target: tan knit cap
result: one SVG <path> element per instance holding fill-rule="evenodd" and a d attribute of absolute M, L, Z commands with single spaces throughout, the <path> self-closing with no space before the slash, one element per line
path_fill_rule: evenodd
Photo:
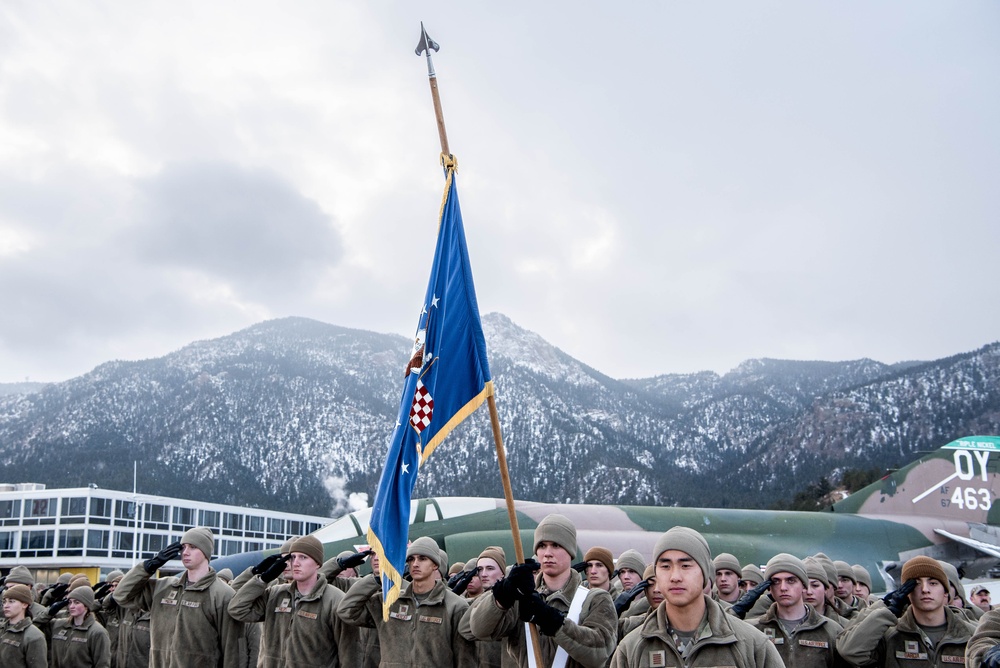
<path fill-rule="evenodd" d="M 8 598 L 25 603 L 30 607 L 33 602 L 31 590 L 27 585 L 21 584 L 14 584 L 3 591 L 2 598 L 6 599 Z"/>
<path fill-rule="evenodd" d="M 476 560 L 486 558 L 493 560 L 497 565 L 500 571 L 505 572 L 506 570 L 506 561 L 505 552 L 503 548 L 499 546 L 487 546 L 480 554 Z"/>
<path fill-rule="evenodd" d="M 922 577 L 929 577 L 937 580 L 943 585 L 947 587 L 949 582 L 948 577 L 938 561 L 928 556 L 921 555 L 912 558 L 905 563 L 902 569 L 901 578 L 903 582 L 912 579 L 916 579 Z"/>
<path fill-rule="evenodd" d="M 738 574 L 742 572 L 742 567 L 737 558 L 733 555 L 729 553 L 720 553 L 713 561 L 713 571 L 716 572 L 720 570 L 727 569 L 732 571 Z"/>
<path fill-rule="evenodd" d="M 618 570 L 625 569 L 630 569 L 639 574 L 644 572 L 646 565 L 645 559 L 636 549 L 629 549 L 621 553 L 615 565 Z"/>
<path fill-rule="evenodd" d="M 855 582 L 866 585 L 870 590 L 872 587 L 872 581 L 868 570 L 859 564 L 855 564 L 851 566 L 855 574 Z"/>
<path fill-rule="evenodd" d="M 804 586 L 808 586 L 808 578 L 805 566 L 802 561 L 793 555 L 786 553 L 779 553 L 770 559 L 767 564 L 764 573 L 765 579 L 772 579 L 776 574 L 784 572 L 789 573 L 798 578 Z"/>
<path fill-rule="evenodd" d="M 408 547 L 406 553 L 407 560 L 412 556 L 417 555 L 422 555 L 433 561 L 440 570 L 441 562 L 441 551 L 435 541 L 429 537 L 426 536 L 415 539 Z"/>
<path fill-rule="evenodd" d="M 73 591 L 78 588 L 85 586 L 90 587 L 91 585 L 89 579 L 86 575 L 82 574 L 77 574 L 71 579 L 69 584 L 68 591 Z"/>
<path fill-rule="evenodd" d="M 88 586 L 81 586 L 69 592 L 67 598 L 76 600 L 85 605 L 87 609 L 92 611 L 96 609 L 96 603 L 95 594 L 92 588 Z"/>
<path fill-rule="evenodd" d="M 602 547 L 592 547 L 584 554 L 584 562 L 597 561 L 601 562 L 607 569 L 609 575 L 614 572 L 613 555 L 609 549 Z"/>
<path fill-rule="evenodd" d="M 289 548 L 291 553 L 300 553 L 305 554 L 314 560 L 317 564 L 322 565 L 324 561 L 324 552 L 322 544 L 315 536 L 308 535 L 296 539 L 292 542 Z"/>
<path fill-rule="evenodd" d="M 751 581 L 759 584 L 765 580 L 764 575 L 758 566 L 751 564 L 743 566 L 741 573 L 741 578 L 746 581 Z"/>

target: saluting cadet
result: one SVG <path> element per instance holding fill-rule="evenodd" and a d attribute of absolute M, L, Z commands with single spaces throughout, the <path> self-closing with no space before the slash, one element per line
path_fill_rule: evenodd
<path fill-rule="evenodd" d="M 30 610 L 33 602 L 31 590 L 24 584 L 15 584 L 2 591 L 4 621 L 0 626 L 0 665 L 4 668 L 47 668 L 47 648 L 44 634 L 31 623 Z"/>
<path fill-rule="evenodd" d="M 471 632 L 471 603 L 469 608 L 463 616 L 459 629 L 462 636 L 475 643 L 476 660 L 475 667 L 480 668 L 500 668 L 504 663 L 504 657 L 509 664 L 515 660 L 505 653 L 503 643 L 495 640 L 480 640 Z M 502 547 L 496 546 L 489 546 L 482 551 L 477 559 L 471 560 L 467 567 L 475 568 L 477 573 L 476 580 L 480 582 L 481 592 L 475 598 L 487 591 L 502 577 L 506 569 L 505 553 Z"/>
<path fill-rule="evenodd" d="M 93 590 L 88 586 L 80 586 L 67 594 L 69 617 L 54 620 L 52 630 L 52 641 L 51 664 L 52 668 L 110 668 L 110 641 L 106 630 L 100 624 L 92 612 L 97 606 Z"/>
<path fill-rule="evenodd" d="M 473 603 L 470 620 L 471 631 L 479 639 L 503 640 L 508 654 L 523 668 L 534 664 L 527 622 L 535 624 L 540 632 L 539 645 L 544 665 L 554 666 L 602 668 L 615 648 L 617 617 L 611 595 L 602 589 L 583 588 L 581 575 L 572 568 L 573 557 L 577 554 L 576 526 L 564 515 L 550 514 L 540 522 L 534 531 L 534 552 L 538 562 L 531 560 L 514 566 L 508 576 L 499 580 Z M 533 576 L 534 570 L 541 570 L 538 576 Z"/>
<path fill-rule="evenodd" d="M 804 602 L 803 596 L 809 579 L 805 564 L 793 555 L 782 553 L 771 558 L 765 568 L 764 578 L 772 582 L 770 589 L 774 602 L 762 616 L 748 621 L 758 629 L 776 646 L 786 668 L 833 668 L 836 659 L 835 646 L 836 638 L 843 629 L 839 624 L 821 615 L 810 605 Z"/>
<path fill-rule="evenodd" d="M 687 527 L 675 527 L 662 535 L 654 547 L 656 583 L 665 600 L 622 640 L 611 662 L 612 668 L 625 668 L 717 666 L 742 666 L 758 668 L 782 668 L 781 659 L 773 644 L 761 633 L 745 622 L 725 612 L 722 605 L 704 593 L 711 581 L 710 575 L 714 568 L 708 543 L 701 534 Z"/>
<path fill-rule="evenodd" d="M 448 589 L 445 582 L 440 579 L 441 552 L 433 538 L 422 537 L 413 541 L 406 551 L 406 561 L 412 581 L 404 583 L 398 599 L 390 605 L 388 621 L 383 621 L 383 602 L 381 581 L 373 574 L 359 579 L 350 589 L 337 610 L 342 620 L 350 624 L 375 628 L 378 633 L 382 666 L 395 668 L 418 667 L 465 667 L 475 665 L 474 645 L 459 634 L 459 623 L 469 603 Z"/>
<path fill-rule="evenodd" d="M 323 562 L 323 545 L 313 536 L 305 536 L 294 541 L 290 546 L 291 564 L 291 583 L 268 587 L 269 582 L 279 577 L 284 572 L 284 563 L 277 562 L 269 569 L 246 582 L 229 603 L 229 613 L 239 621 L 247 623 L 263 622 L 263 631 L 265 651 L 257 665 L 261 668 L 279 668 L 290 665 L 324 666 L 332 668 L 341 665 L 339 654 L 342 623 L 335 611 L 344 594 L 318 575 Z"/>
<path fill-rule="evenodd" d="M 872 605 L 854 622 L 849 625 L 837 640 L 837 649 L 844 660 L 856 666 L 878 666 L 888 668 L 944 668 L 950 664 L 963 663 L 967 644 L 975 629 L 960 613 L 947 605 L 949 595 L 948 578 L 938 561 L 927 556 L 917 556 L 906 562 L 902 570 L 903 585 Z"/>
<path fill-rule="evenodd" d="M 215 571 L 209 564 L 214 548 L 214 535 L 207 527 L 196 527 L 184 533 L 180 541 L 163 549 L 154 557 L 134 566 L 120 582 L 113 595 L 116 601 L 125 607 L 149 611 L 151 637 L 150 668 L 240 668 L 240 642 L 244 633 L 243 626 L 228 614 L 227 607 L 234 594 L 233 589 L 219 580 Z M 179 577 L 152 578 L 153 574 L 167 562 L 179 555 L 186 571 Z"/>
<path fill-rule="evenodd" d="M 813 607 L 817 613 L 837 623 L 843 628 L 849 622 L 837 613 L 828 603 L 826 593 L 830 586 L 827 571 L 819 561 L 812 557 L 808 557 L 803 560 L 808 578 L 806 590 L 803 595 L 804 601 Z"/>

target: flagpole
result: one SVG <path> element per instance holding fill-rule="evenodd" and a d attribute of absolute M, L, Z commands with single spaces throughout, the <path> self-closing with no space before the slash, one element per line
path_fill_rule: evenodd
<path fill-rule="evenodd" d="M 491 392 L 487 399 L 497 456 L 513 540 L 516 563 L 524 563 L 525 559 L 514 502 L 512 489 L 502 436 L 499 415 L 494 396 Z M 446 169 L 454 169 L 455 161 L 449 149 L 439 92 L 431 55 L 431 51 L 438 51 L 440 46 L 429 37 L 421 21 L 421 38 L 415 51 L 418 56 L 426 51 L 428 73 L 442 153 L 441 157 Z M 537 626 L 533 624 L 528 624 L 535 665 L 539 666 L 543 665 Z"/>

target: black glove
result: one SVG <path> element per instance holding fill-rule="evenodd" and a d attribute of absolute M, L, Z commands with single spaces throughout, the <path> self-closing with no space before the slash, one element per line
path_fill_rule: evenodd
<path fill-rule="evenodd" d="M 69 600 L 65 598 L 52 603 L 48 609 L 49 616 L 54 618 L 60 610 L 68 604 Z"/>
<path fill-rule="evenodd" d="M 358 552 L 346 557 L 338 557 L 337 562 L 342 571 L 352 568 L 356 568 L 365 562 L 368 556 L 374 554 L 374 550 L 367 550 Z"/>
<path fill-rule="evenodd" d="M 102 598 L 106 595 L 110 588 L 111 584 L 106 581 L 97 585 L 94 589 L 95 600 L 98 600 Z"/>
<path fill-rule="evenodd" d="M 448 581 L 448 586 L 456 595 L 463 595 L 472 579 L 477 575 L 477 571 L 473 569 L 474 570 L 464 570 L 454 574 Z"/>
<path fill-rule="evenodd" d="M 533 592 L 530 596 L 520 602 L 519 616 L 522 621 L 536 625 L 542 634 L 549 636 L 555 635 L 565 620 L 566 614 L 547 604 L 537 592 Z"/>
<path fill-rule="evenodd" d="M 53 586 L 49 590 L 52 596 L 52 600 L 57 600 L 62 599 L 65 595 L 69 587 L 69 583 L 58 583 Z"/>
<path fill-rule="evenodd" d="M 650 584 L 649 580 L 643 580 L 632 588 L 619 594 L 614 601 L 617 616 L 620 616 L 631 605 L 632 601 L 640 595 Z"/>
<path fill-rule="evenodd" d="M 1000 668 L 1000 644 L 995 644 L 984 653 L 981 660 L 981 668 Z"/>
<path fill-rule="evenodd" d="M 522 600 L 530 596 L 534 589 L 534 572 L 539 568 L 539 564 L 531 558 L 524 563 L 513 566 L 508 576 L 497 581 L 492 588 L 495 600 L 502 608 L 507 609 L 511 608 L 516 600 Z"/>
<path fill-rule="evenodd" d="M 741 619 L 745 619 L 746 615 L 754 606 L 758 600 L 772 585 L 772 581 L 767 579 L 746 592 L 738 600 L 731 608 L 732 613 Z"/>
<path fill-rule="evenodd" d="M 587 566 L 587 562 L 579 562 L 572 565 L 572 569 L 582 574 L 586 571 Z"/>
<path fill-rule="evenodd" d="M 284 555 L 276 554 L 266 558 L 259 563 L 252 569 L 252 573 L 259 576 L 262 581 L 266 583 L 273 581 L 281 575 L 284 571 L 287 563 L 291 558 L 291 554 Z"/>
<path fill-rule="evenodd" d="M 182 544 L 179 542 L 175 542 L 162 549 L 154 557 L 144 561 L 144 568 L 147 573 L 151 575 L 155 573 L 162 566 L 169 561 L 176 558 L 182 552 Z"/>
<path fill-rule="evenodd" d="M 882 599 L 888 609 L 897 617 L 901 617 L 909 603 L 908 595 L 916 588 L 917 580 L 912 578 L 905 582 L 898 588 L 890 592 Z"/>

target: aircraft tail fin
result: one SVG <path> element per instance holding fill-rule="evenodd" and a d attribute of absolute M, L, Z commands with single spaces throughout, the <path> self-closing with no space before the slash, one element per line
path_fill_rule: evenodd
<path fill-rule="evenodd" d="M 1000 436 L 971 436 L 955 440 L 840 501 L 830 507 L 833 512 L 883 517 L 894 516 L 916 516 L 984 525 L 1000 525 L 1000 504 L 995 503 L 1000 492 Z"/>

